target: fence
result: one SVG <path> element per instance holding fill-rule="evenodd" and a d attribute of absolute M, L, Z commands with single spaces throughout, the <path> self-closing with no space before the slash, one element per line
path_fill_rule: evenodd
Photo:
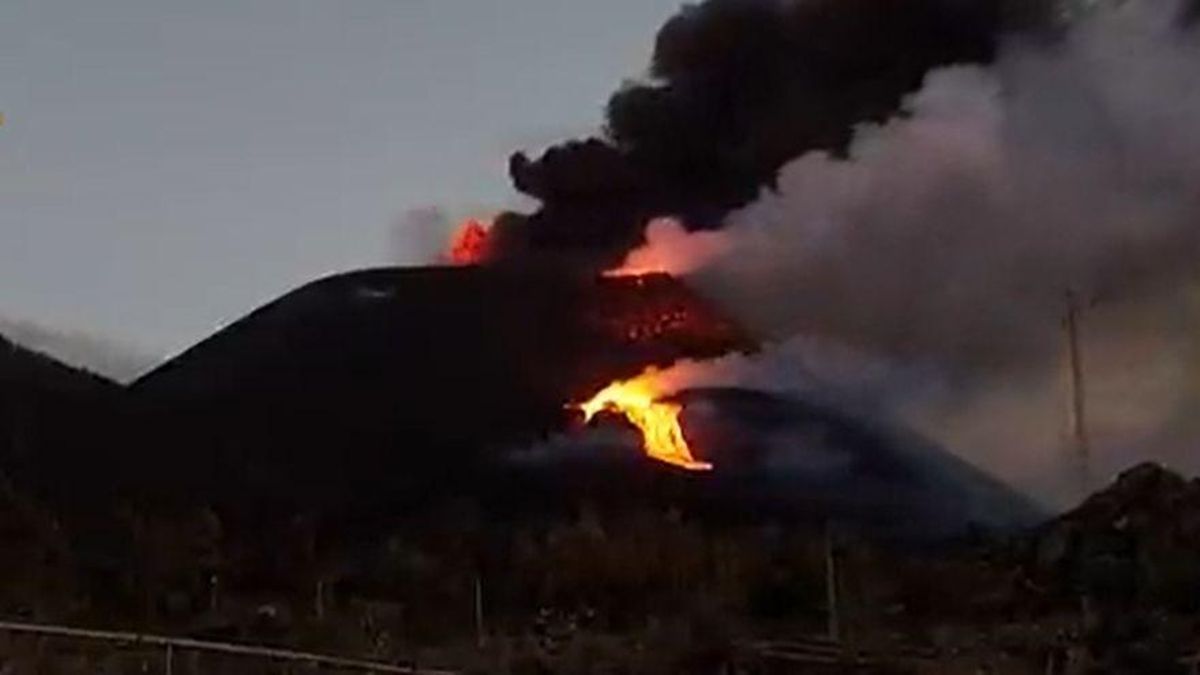
<path fill-rule="evenodd" d="M 105 642 L 131 647 L 154 647 L 163 649 L 165 673 L 172 675 L 176 651 L 191 651 L 299 662 L 338 669 L 411 675 L 459 675 L 456 671 L 418 668 L 414 665 L 402 665 L 261 646 L 246 645 L 137 633 L 85 629 L 63 626 L 8 622 L 0 622 L 0 632 Z"/>
<path fill-rule="evenodd" d="M 802 639 L 747 642 L 741 645 L 742 649 L 758 658 L 799 668 L 806 667 L 846 667 L 858 669 L 909 664 L 929 663 L 936 660 L 937 653 L 930 649 L 894 646 L 887 651 L 865 650 L 850 648 L 838 641 L 822 637 L 811 637 Z"/>

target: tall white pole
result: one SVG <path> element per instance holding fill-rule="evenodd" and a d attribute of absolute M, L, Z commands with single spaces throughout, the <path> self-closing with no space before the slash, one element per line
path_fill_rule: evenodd
<path fill-rule="evenodd" d="M 1090 491 L 1091 483 L 1089 460 L 1089 441 L 1086 425 L 1085 387 L 1083 365 L 1079 337 L 1079 318 L 1080 310 L 1077 297 L 1071 290 L 1066 293 L 1066 310 L 1064 322 L 1068 372 L 1068 422 L 1075 463 L 1077 467 L 1080 487 L 1084 496 Z"/>

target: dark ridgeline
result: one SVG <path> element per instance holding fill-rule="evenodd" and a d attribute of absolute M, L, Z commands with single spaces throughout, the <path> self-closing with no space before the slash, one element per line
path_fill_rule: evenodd
<path fill-rule="evenodd" d="M 120 443 L 119 430 L 127 395 L 122 386 L 98 375 L 63 364 L 48 356 L 22 347 L 0 336 L 0 490 L 30 480 L 54 482 L 68 495 L 93 483 L 95 475 L 104 475 L 105 466 Z"/>
<path fill-rule="evenodd" d="M 1085 499 L 1079 506 L 1042 524 L 1020 540 L 1023 563 L 1048 602 L 1069 603 L 1086 594 L 1098 610 L 1106 609 L 1114 615 L 1164 609 L 1195 617 L 1200 608 L 1200 478 L 1186 478 L 1156 463 L 1141 463 L 1124 471 L 1110 484 Z M 1102 628 L 1113 630 L 1130 629 L 1117 623 Z"/>

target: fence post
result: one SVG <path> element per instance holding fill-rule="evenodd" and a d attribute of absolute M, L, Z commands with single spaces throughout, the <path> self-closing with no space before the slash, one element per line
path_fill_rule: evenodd
<path fill-rule="evenodd" d="M 480 649 L 485 645 L 486 639 L 484 620 L 483 593 L 481 575 L 477 573 L 474 578 L 474 585 L 473 590 L 474 599 L 474 613 L 477 645 Z"/>
<path fill-rule="evenodd" d="M 169 643 L 166 645 L 165 660 L 165 669 L 166 675 L 173 675 L 173 645 Z"/>

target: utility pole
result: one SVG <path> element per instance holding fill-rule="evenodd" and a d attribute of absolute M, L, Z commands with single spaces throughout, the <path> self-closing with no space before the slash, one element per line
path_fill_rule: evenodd
<path fill-rule="evenodd" d="M 839 642 L 841 636 L 838 597 L 838 577 L 836 561 L 836 546 L 833 525 L 827 521 L 825 529 L 825 563 L 827 600 L 827 630 L 829 639 L 835 643 Z"/>
<path fill-rule="evenodd" d="M 320 576 L 315 583 L 314 596 L 314 614 L 319 621 L 325 619 L 325 581 L 323 576 Z"/>
<path fill-rule="evenodd" d="M 1080 309 L 1077 296 L 1069 289 L 1066 294 L 1066 308 L 1064 320 L 1064 332 L 1068 371 L 1068 424 L 1075 462 L 1077 466 L 1079 482 L 1083 496 L 1087 495 L 1090 489 L 1089 442 L 1086 426 L 1085 405 L 1085 388 L 1082 358 L 1079 341 L 1079 321 Z"/>

